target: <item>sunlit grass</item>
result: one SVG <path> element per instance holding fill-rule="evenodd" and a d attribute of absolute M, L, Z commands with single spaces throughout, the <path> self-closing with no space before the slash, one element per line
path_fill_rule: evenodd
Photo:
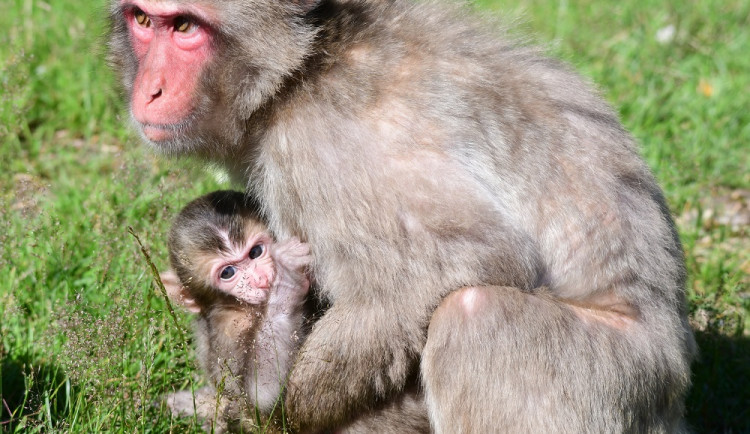
<path fill-rule="evenodd" d="M 155 403 L 162 394 L 197 384 L 190 346 L 179 329 L 188 330 L 188 316 L 179 314 L 180 325 L 174 323 L 153 284 L 149 268 L 128 228 L 133 227 L 159 267 L 166 267 L 165 239 L 170 219 L 186 201 L 220 186 L 210 175 L 188 163 L 163 160 L 146 149 L 128 132 L 114 77 L 105 65 L 105 2 L 94 2 L 11 0 L 0 8 L 0 175 L 0 358 L 1 432 L 176 431 L 200 431 L 200 425 L 193 420 L 175 420 Z M 750 253 L 747 217 L 750 198 L 750 55 L 750 1 L 733 0 L 683 3 L 675 1 L 604 2 L 589 0 L 482 0 L 476 7 L 515 19 L 519 29 L 590 78 L 618 110 L 663 186 L 678 222 L 687 257 L 691 316 L 702 349 L 688 406 L 688 419 L 697 431 L 750 432 L 750 291 Z"/>

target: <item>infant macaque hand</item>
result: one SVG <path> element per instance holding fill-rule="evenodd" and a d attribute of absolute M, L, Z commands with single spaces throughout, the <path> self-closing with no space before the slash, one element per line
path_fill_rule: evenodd
<path fill-rule="evenodd" d="M 280 285 L 284 287 L 290 286 L 306 294 L 309 288 L 310 283 L 306 273 L 308 268 L 312 262 L 312 258 L 309 244 L 301 242 L 297 237 L 293 237 L 284 241 L 275 243 L 272 254 L 276 263 L 277 273 L 275 281 L 275 285 Z"/>

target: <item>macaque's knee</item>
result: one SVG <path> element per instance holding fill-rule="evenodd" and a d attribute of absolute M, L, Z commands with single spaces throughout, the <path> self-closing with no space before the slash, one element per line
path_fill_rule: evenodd
<path fill-rule="evenodd" d="M 483 289 L 475 287 L 467 287 L 456 292 L 455 299 L 452 303 L 456 304 L 456 307 L 466 314 L 471 316 L 477 312 L 481 307 L 487 303 L 488 297 L 485 293 L 486 289 Z"/>
<path fill-rule="evenodd" d="M 451 293 L 442 301 L 433 314 L 428 330 L 428 342 L 432 339 L 433 343 L 452 340 L 458 336 L 462 336 L 473 339 L 477 335 L 490 335 L 505 326 L 501 318 L 505 317 L 503 303 L 503 288 L 491 287 L 465 287 Z M 509 298 L 506 302 L 512 302 Z"/>
<path fill-rule="evenodd" d="M 445 297 L 433 314 L 428 329 L 428 344 L 454 342 L 459 346 L 479 344 L 484 345 L 490 342 L 497 347 L 508 345 L 512 347 L 517 338 L 514 333 L 524 321 L 523 317 L 530 314 L 536 315 L 545 315 L 549 306 L 547 300 L 540 297 L 531 297 L 516 288 L 495 286 L 467 287 L 457 290 Z"/>
<path fill-rule="evenodd" d="M 478 317 L 491 304 L 494 297 L 493 291 L 497 288 L 479 287 L 465 287 L 453 292 L 447 296 L 434 312 L 432 322 L 444 320 L 448 318 L 462 319 L 464 320 Z"/>

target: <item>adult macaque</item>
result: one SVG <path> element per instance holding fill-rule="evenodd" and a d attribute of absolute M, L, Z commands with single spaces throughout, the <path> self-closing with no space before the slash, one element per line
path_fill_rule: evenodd
<path fill-rule="evenodd" d="M 211 384 L 195 392 L 195 403 L 192 391 L 181 391 L 167 397 L 167 402 L 174 413 L 191 415 L 195 412 L 206 421 L 206 427 L 217 421 L 214 429 L 221 432 L 233 423 L 250 430 L 255 422 L 253 408 L 268 417 L 274 410 L 302 337 L 303 306 L 310 283 L 304 271 L 311 261 L 309 247 L 295 238 L 276 244 L 256 210 L 240 192 L 218 191 L 201 197 L 189 203 L 176 218 L 169 235 L 169 253 L 172 269 L 161 276 L 170 298 L 198 315 L 194 325 L 198 359 Z"/>
<path fill-rule="evenodd" d="M 134 124 L 147 142 L 167 154 L 197 156 L 225 166 L 259 202 L 272 232 L 283 239 L 295 235 L 312 247 L 314 274 L 322 295 L 333 303 L 305 340 L 291 374 L 285 405 L 291 424 L 306 432 L 338 426 L 402 391 L 407 381 L 419 370 L 434 432 L 654 432 L 680 429 L 694 343 L 686 318 L 682 251 L 662 194 L 614 112 L 577 75 L 529 47 L 515 44 L 454 6 L 402 0 L 115 0 L 112 5 L 111 60 L 122 75 Z"/>

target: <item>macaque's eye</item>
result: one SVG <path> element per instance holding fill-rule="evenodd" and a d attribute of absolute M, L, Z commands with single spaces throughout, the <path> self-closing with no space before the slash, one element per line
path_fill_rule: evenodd
<path fill-rule="evenodd" d="M 259 244 L 252 247 L 249 253 L 249 258 L 251 259 L 255 259 L 262 255 L 264 248 L 262 244 Z"/>
<path fill-rule="evenodd" d="M 133 16 L 138 24 L 143 27 L 150 27 L 151 23 L 151 21 L 149 17 L 142 10 L 136 7 L 133 11 Z"/>
<path fill-rule="evenodd" d="M 220 277 L 222 280 L 226 280 L 230 279 L 234 276 L 236 272 L 236 268 L 235 267 L 230 265 L 230 266 L 225 267 L 221 272 Z"/>
<path fill-rule="evenodd" d="M 183 16 L 179 16 L 174 19 L 174 31 L 182 33 L 189 33 L 195 30 L 198 26 L 191 18 Z"/>

